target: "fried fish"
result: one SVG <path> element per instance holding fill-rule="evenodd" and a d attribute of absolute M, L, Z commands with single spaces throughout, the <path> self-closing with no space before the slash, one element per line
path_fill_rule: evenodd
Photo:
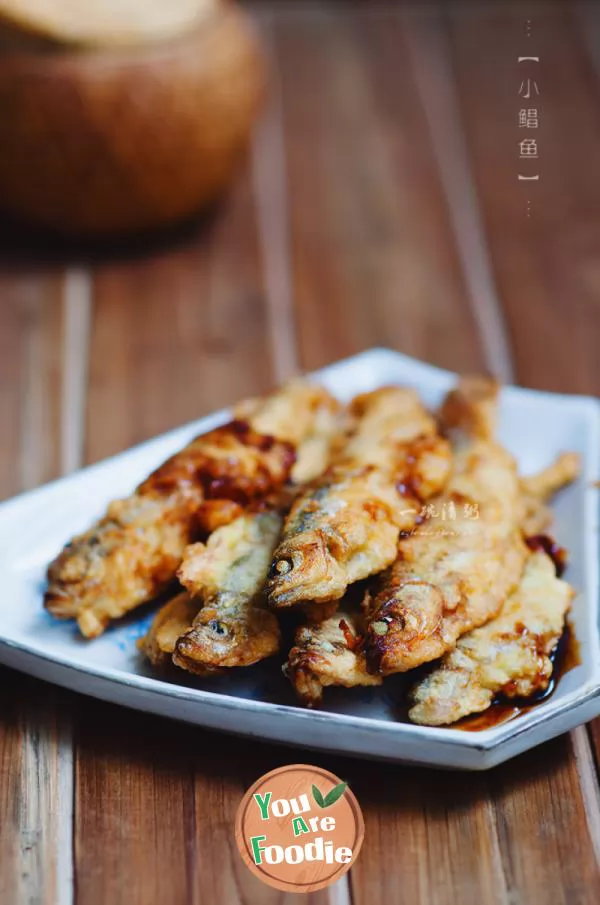
<path fill-rule="evenodd" d="M 365 649 L 368 668 L 373 673 L 388 674 L 406 671 L 441 656 L 453 648 L 461 635 L 493 618 L 519 581 L 527 552 L 521 534 L 522 503 L 516 465 L 512 456 L 488 434 L 493 428 L 497 386 L 491 381 L 487 381 L 487 392 L 481 379 L 464 378 L 447 398 L 442 410 L 442 418 L 447 428 L 457 431 L 453 472 L 445 492 L 436 501 L 436 510 L 456 516 L 442 527 L 439 521 L 430 531 L 428 522 L 400 542 L 396 561 L 380 578 L 373 594 L 366 597 L 367 631 Z"/>
<path fill-rule="evenodd" d="M 324 688 L 331 685 L 346 687 L 365 686 L 376 686 L 382 684 L 382 677 L 368 672 L 363 648 L 364 618 L 361 613 L 349 610 L 342 605 L 339 610 L 319 623 L 301 626 L 296 633 L 295 642 L 289 654 L 283 671 L 293 685 L 300 700 L 307 706 L 311 707 L 320 703 Z"/>
<path fill-rule="evenodd" d="M 295 460 L 290 473 L 290 483 L 287 489 L 290 500 L 296 496 L 299 487 L 313 480 L 323 472 L 342 442 L 349 422 L 347 410 L 333 397 L 321 390 L 315 400 L 315 407 L 310 411 L 302 404 L 301 381 L 294 381 L 286 386 L 287 406 L 283 406 L 283 401 L 279 396 L 268 403 L 266 411 L 257 411 L 261 400 L 251 400 L 240 404 L 234 411 L 236 417 L 243 420 L 244 415 L 251 417 L 262 427 L 277 423 L 280 434 L 286 432 L 295 444 Z M 246 508 L 242 503 L 226 499 L 204 500 L 198 511 L 197 520 L 200 533 L 206 538 L 219 527 L 227 524 L 242 514 Z M 298 411 L 299 421 L 295 424 L 288 420 L 288 412 Z"/>
<path fill-rule="evenodd" d="M 255 401 L 246 420 L 236 420 L 199 437 L 160 466 L 130 497 L 112 502 L 103 518 L 90 529 L 72 540 L 49 566 L 45 607 L 58 618 L 76 618 L 81 632 L 90 638 L 103 632 L 108 623 L 162 592 L 172 582 L 186 547 L 208 524 L 202 522 L 202 508 L 205 503 L 210 511 L 208 527 L 212 528 L 238 515 L 249 505 L 273 492 L 288 480 L 295 461 L 295 449 L 305 436 L 312 434 L 324 407 L 337 406 L 323 388 L 296 381 L 262 401 Z"/>
<path fill-rule="evenodd" d="M 409 712 L 410 719 L 416 723 L 435 726 L 450 724 L 468 715 L 486 710 L 498 694 L 508 698 L 526 698 L 543 691 L 548 687 L 553 668 L 551 656 L 563 632 L 566 613 L 570 607 L 574 592 L 570 585 L 556 576 L 554 564 L 547 554 L 541 551 L 532 553 L 527 561 L 522 580 L 497 617 L 484 626 L 465 635 L 459 640 L 456 648 L 445 656 L 437 668 L 415 686 L 412 692 L 413 705 Z"/>
<path fill-rule="evenodd" d="M 294 489 L 298 489 L 318 478 L 335 458 L 344 442 L 346 433 L 351 423 L 349 412 L 331 397 L 325 397 L 315 412 L 311 428 L 296 445 L 296 460 L 292 468 L 291 477 Z"/>
<path fill-rule="evenodd" d="M 140 647 L 153 664 L 160 665 L 165 658 L 171 663 L 177 640 L 188 632 L 187 644 L 194 645 L 194 655 L 180 658 L 179 664 L 202 675 L 220 672 L 223 670 L 202 664 L 198 658 L 204 656 L 206 644 L 210 647 L 210 655 L 214 658 L 214 631 L 208 630 L 208 642 L 194 644 L 194 636 L 203 642 L 203 634 L 193 635 L 192 625 L 207 596 L 206 578 L 212 570 L 205 571 L 208 550 L 203 544 L 189 546 L 184 554 L 181 572 L 187 574 L 195 596 L 190 596 L 187 592 L 164 605 L 157 615 L 151 628 Z M 312 479 L 325 469 L 334 448 L 343 434 L 346 418 L 342 408 L 331 396 L 318 407 L 312 428 L 297 448 L 297 457 L 291 473 L 292 484 L 280 491 L 266 504 L 282 513 L 288 510 L 300 484 Z M 206 513 L 207 503 L 202 506 L 207 534 L 238 519 L 229 532 L 221 532 L 218 538 L 229 537 L 231 544 L 220 542 L 221 558 L 221 579 L 226 578 L 227 558 L 235 559 L 236 532 L 247 537 L 254 532 L 254 541 L 270 544 L 267 558 L 273 553 L 269 532 L 259 529 L 270 524 L 260 512 L 255 512 L 256 523 L 252 524 L 240 518 L 240 506 L 237 511 L 216 508 Z M 248 606 L 238 597 L 234 607 L 225 604 L 224 611 L 229 622 L 235 617 L 235 631 L 228 631 L 229 654 L 233 656 L 233 645 L 242 643 L 249 634 L 253 639 L 259 627 L 258 620 L 263 618 L 253 605 Z M 210 595 L 214 602 L 217 597 L 221 605 L 228 603 L 215 586 L 214 577 L 215 554 L 212 550 L 213 580 Z M 259 653 L 259 659 L 272 653 L 272 644 L 267 643 Z M 175 602 L 182 597 L 187 600 L 187 605 Z M 225 649 L 223 635 L 220 639 L 221 650 Z M 196 621 L 196 626 L 202 626 L 202 617 Z M 269 618 L 267 626 L 272 628 L 273 622 Z M 241 656 L 238 665 L 243 665 Z"/>
<path fill-rule="evenodd" d="M 450 467 L 449 444 L 438 434 L 435 420 L 423 407 L 413 390 L 388 387 L 357 397 L 351 405 L 351 414 L 356 420 L 355 428 L 336 461 L 296 500 L 285 523 L 282 541 L 276 550 L 268 584 L 270 605 L 277 608 L 303 603 L 316 604 L 340 599 L 350 584 L 375 573 L 389 565 L 395 558 L 399 531 L 413 526 L 419 507 L 418 503 L 441 489 L 447 478 Z"/>
<path fill-rule="evenodd" d="M 172 656 L 178 639 L 190 626 L 199 609 L 200 601 L 191 597 L 188 593 L 184 591 L 175 596 L 159 609 L 146 635 L 138 641 L 138 647 L 154 667 L 162 669 L 172 665 Z"/>
<path fill-rule="evenodd" d="M 283 519 L 276 510 L 247 513 L 213 533 L 206 543 L 193 545 L 187 549 L 178 574 L 181 581 L 196 602 L 199 610 L 190 627 L 180 633 L 173 655 L 173 663 L 191 672 L 204 668 L 248 666 L 276 653 L 280 644 L 280 632 L 277 617 L 265 607 L 264 584 L 275 547 L 280 535 Z"/>
<path fill-rule="evenodd" d="M 295 644 L 289 656 L 285 671 L 295 688 L 300 699 L 308 706 L 313 706 L 321 701 L 324 687 L 334 685 L 344 686 L 380 684 L 382 676 L 369 673 L 364 648 L 365 616 L 341 612 L 336 618 L 330 618 L 320 625 L 305 625 L 297 631 Z M 576 476 L 579 466 L 578 457 L 571 454 L 564 454 L 554 463 L 536 475 L 521 479 L 520 488 L 528 516 L 528 524 L 540 525 L 539 515 L 532 521 L 536 507 L 546 507 L 547 500 L 565 484 L 570 482 Z M 548 548 L 556 555 L 552 544 L 544 543 L 547 539 L 537 536 L 527 538 L 527 546 L 533 549 Z M 351 627 L 355 637 L 340 628 L 341 618 Z M 332 643 L 332 634 L 336 643 Z"/>

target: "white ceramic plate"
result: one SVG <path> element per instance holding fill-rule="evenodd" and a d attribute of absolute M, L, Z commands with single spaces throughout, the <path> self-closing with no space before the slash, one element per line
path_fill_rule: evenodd
<path fill-rule="evenodd" d="M 600 464 L 600 409 L 597 400 L 508 388 L 502 392 L 500 440 L 516 455 L 523 474 L 547 465 L 562 450 L 576 450 L 583 456 L 583 477 L 559 496 L 555 509 L 557 539 L 571 551 L 568 578 L 578 591 L 572 614 L 582 663 L 563 675 L 551 697 L 515 720 L 477 732 L 410 725 L 397 720 L 398 690 L 393 679 L 381 689 L 327 690 L 324 710 L 308 711 L 298 707 L 277 663 L 265 663 L 212 681 L 187 678 L 183 672 L 179 683 L 157 679 L 137 653 L 135 640 L 146 630 L 152 611 L 130 617 L 92 642 L 83 641 L 72 624 L 56 621 L 41 608 L 46 565 L 72 535 L 84 529 L 102 513 L 111 498 L 128 494 L 150 471 L 199 432 L 205 431 L 228 418 L 224 411 L 171 432 L 78 473 L 0 505 L 0 566 L 4 591 L 0 598 L 0 661 L 19 670 L 102 699 L 208 727 L 291 744 L 384 759 L 466 769 L 486 769 L 600 714 L 600 658 L 598 628 L 598 490 L 595 486 Z M 312 375 L 342 399 L 390 383 L 413 385 L 428 404 L 435 406 L 456 376 L 387 350 L 374 349 Z"/>

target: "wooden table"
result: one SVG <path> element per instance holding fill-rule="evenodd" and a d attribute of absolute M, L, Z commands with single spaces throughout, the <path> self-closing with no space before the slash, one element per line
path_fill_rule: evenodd
<path fill-rule="evenodd" d="M 43 254 L 31 239 L 5 229 L 0 277 L 0 495 L 8 496 L 120 450 L 290 376 L 375 345 L 385 345 L 453 370 L 487 369 L 523 385 L 577 393 L 599 393 L 600 317 L 600 15 L 593 5 L 507 3 L 383 8 L 332 3 L 266 4 L 255 8 L 273 59 L 273 91 L 248 164 L 226 202 L 201 224 L 148 247 L 92 255 L 58 245 Z M 486 774 L 467 775 L 385 766 L 232 738 L 127 711 L 3 670 L 0 715 L 0 901 L 6 905 L 33 903 L 93 905 L 255 905 L 289 901 L 250 876 L 234 848 L 232 819 L 244 789 L 265 770 L 306 757 L 348 779 L 366 814 L 366 845 L 348 880 L 309 901 L 359 905 L 518 905 L 596 903 L 600 892 L 600 801 L 598 781 L 600 721 L 560 738 Z M 537 131 L 518 128 L 519 109 L 539 108 Z M 538 139 L 538 161 L 518 159 L 522 137 Z M 537 78 L 539 95 L 523 100 L 518 91 L 525 77 Z M 523 53 L 540 55 L 540 64 L 516 62 Z M 539 173 L 540 180 L 518 181 L 518 173 Z"/>

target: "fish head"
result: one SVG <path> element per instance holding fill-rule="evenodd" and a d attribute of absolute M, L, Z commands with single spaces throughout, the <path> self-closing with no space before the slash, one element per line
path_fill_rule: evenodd
<path fill-rule="evenodd" d="M 276 608 L 289 606 L 308 601 L 322 602 L 339 599 L 347 588 L 347 578 L 345 572 L 331 551 L 326 534 L 321 529 L 302 531 L 278 546 L 269 574 L 267 585 L 269 603 Z"/>
<path fill-rule="evenodd" d="M 278 623 L 274 614 L 259 606 L 254 606 L 239 613 L 216 612 L 209 606 L 198 614 L 191 629 L 186 632 L 178 641 L 176 647 L 177 656 L 180 660 L 202 664 L 213 667 L 224 667 L 247 666 L 275 653 L 279 649 L 280 635 Z"/>
<path fill-rule="evenodd" d="M 425 581 L 414 580 L 403 583 L 397 589 L 377 595 L 367 630 L 365 648 L 369 672 L 385 674 L 405 671 L 415 666 L 414 658 L 427 647 L 429 640 L 436 637 L 441 629 L 444 610 L 444 597 L 437 587 Z"/>

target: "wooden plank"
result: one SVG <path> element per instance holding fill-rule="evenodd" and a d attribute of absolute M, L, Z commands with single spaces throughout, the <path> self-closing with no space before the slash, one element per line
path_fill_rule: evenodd
<path fill-rule="evenodd" d="M 352 870 L 353 902 L 358 903 L 381 901 L 410 905 L 414 903 L 505 903 L 510 902 L 493 808 L 484 777 L 386 766 L 374 769 L 364 766 L 354 787 L 365 814 L 365 844 L 358 862 Z"/>
<path fill-rule="evenodd" d="M 75 854 L 77 901 L 84 903 L 118 902 L 145 903 L 167 901 L 175 904 L 194 901 L 189 882 L 189 861 L 194 849 L 192 758 L 193 739 L 185 729 L 154 718 L 89 701 L 81 713 L 76 736 L 76 777 Z"/>
<path fill-rule="evenodd" d="M 600 310 L 597 303 L 598 285 L 600 186 L 595 176 L 600 148 L 600 120 L 598 116 L 598 85 L 570 4 L 542 3 L 531 7 L 531 38 L 526 38 L 524 7 L 506 3 L 474 10 L 472 4 L 452 4 L 448 10 L 454 66 L 476 183 L 479 191 L 498 288 L 505 305 L 520 380 L 532 386 L 565 392 L 599 393 L 600 375 L 597 367 L 596 340 L 600 332 Z M 519 161 L 519 143 L 524 137 L 538 140 L 538 161 Z M 539 109 L 538 129 L 518 128 L 518 113 L 522 107 Z M 530 78 L 533 98 L 528 101 L 518 95 L 521 82 Z M 519 55 L 539 55 L 540 63 L 517 62 Z M 540 175 L 539 182 L 518 182 L 519 175 Z M 535 96 L 535 79 L 541 94 Z"/>
<path fill-rule="evenodd" d="M 0 497 L 6 497 L 56 476 L 59 470 L 59 439 L 62 311 L 60 280 L 40 274 L 3 271 L 0 275 L 0 415 L 4 428 L 2 437 L 0 479 Z"/>
<path fill-rule="evenodd" d="M 293 750 L 244 740 L 224 739 L 211 735 L 206 737 L 210 745 L 210 749 L 204 751 L 201 768 L 195 773 L 197 853 L 196 866 L 197 874 L 195 886 L 203 890 L 204 898 L 199 898 L 198 902 L 257 903 L 264 905 L 291 905 L 298 900 L 296 895 L 283 893 L 264 885 L 244 867 L 236 847 L 233 831 L 236 811 L 246 789 L 261 775 L 282 765 L 306 761 L 306 755 Z M 311 905 L 336 905 L 330 891 L 322 891 L 302 897 Z M 339 760 L 310 752 L 308 762 L 336 772 Z M 345 886 L 341 883 L 342 897 Z"/>
<path fill-rule="evenodd" d="M 297 308 L 301 364 L 308 369 L 375 345 L 389 346 L 444 366 L 461 370 L 483 366 L 454 245 L 423 111 L 420 105 L 403 35 L 393 10 L 373 12 L 336 4 L 312 4 L 278 9 L 275 15 L 275 40 L 284 116 L 289 195 L 293 284 Z"/>
<path fill-rule="evenodd" d="M 248 178 L 238 183 L 233 193 L 199 235 L 193 234 L 182 244 L 134 262 L 121 261 L 97 270 L 95 281 L 96 303 L 90 369 L 90 397 L 88 409 L 87 459 L 91 462 L 253 393 L 266 390 L 271 383 L 270 352 L 265 340 L 267 329 L 260 262 L 258 258 L 252 193 Z"/>
<path fill-rule="evenodd" d="M 7 903 L 37 902 L 65 905 L 71 901 L 71 831 L 70 718 L 74 698 L 66 692 L 2 668 L 0 682 L 11 694 L 3 694 L 0 706 L 0 864 L 0 900 Z M 64 322 L 63 283 L 59 276 L 42 270 L 2 269 L 0 278 L 0 419 L 4 429 L 0 449 L 0 496 L 6 497 L 56 476 L 61 468 L 60 430 L 64 409 L 61 398 Z"/>
<path fill-rule="evenodd" d="M 297 758 L 291 750 L 225 736 L 104 704 L 92 703 L 82 715 L 78 737 L 77 826 L 77 901 L 105 903 L 109 892 L 118 901 L 196 905 L 210 902 L 290 905 L 295 899 L 264 885 L 245 869 L 235 845 L 234 829 L 235 813 L 246 789 L 262 774 Z M 311 754 L 310 761 L 335 771 L 337 762 Z M 327 894 L 315 894 L 306 898 L 308 905 L 326 905 Z"/>

